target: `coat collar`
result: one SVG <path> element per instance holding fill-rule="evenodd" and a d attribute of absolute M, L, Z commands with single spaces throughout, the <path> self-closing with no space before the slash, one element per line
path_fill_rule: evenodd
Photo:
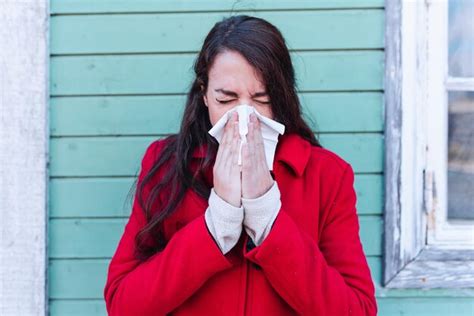
<path fill-rule="evenodd" d="M 274 159 L 274 168 L 276 162 L 282 162 L 289 166 L 297 176 L 302 176 L 311 153 L 311 144 L 305 139 L 298 134 L 294 133 L 286 133 L 279 136 Z M 204 145 L 195 149 L 192 158 L 202 158 L 206 156 L 207 144 Z"/>

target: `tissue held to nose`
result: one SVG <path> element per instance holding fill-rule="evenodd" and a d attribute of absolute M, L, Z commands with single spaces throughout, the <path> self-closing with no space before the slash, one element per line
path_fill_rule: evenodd
<path fill-rule="evenodd" d="M 248 132 L 249 115 L 254 112 L 261 123 L 261 130 L 264 143 L 265 154 L 269 170 L 273 170 L 273 161 L 279 134 L 284 134 L 285 126 L 280 123 L 262 115 L 252 106 L 246 104 L 242 104 L 235 107 L 225 113 L 208 132 L 220 143 L 223 136 L 225 123 L 230 119 L 231 115 L 234 111 L 237 111 L 239 118 L 239 134 L 241 139 L 239 152 L 238 165 L 242 165 L 242 144 L 247 142 L 246 136 Z"/>

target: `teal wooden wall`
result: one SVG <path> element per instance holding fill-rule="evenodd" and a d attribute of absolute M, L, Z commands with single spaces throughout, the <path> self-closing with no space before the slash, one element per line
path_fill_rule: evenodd
<path fill-rule="evenodd" d="M 139 1 L 51 0 L 50 117 L 49 290 L 50 315 L 106 315 L 102 294 L 108 263 L 116 247 L 131 208 L 127 194 L 138 171 L 141 157 L 150 142 L 166 134 L 176 132 L 192 74 L 192 63 L 205 36 L 216 21 L 229 14 L 233 1 Z M 234 8 L 252 10 L 240 12 L 265 18 L 280 28 L 288 43 L 296 69 L 300 95 L 306 116 L 325 147 L 335 151 L 352 164 L 356 173 L 356 186 L 363 244 L 377 288 L 380 315 L 467 315 L 470 303 L 468 298 L 456 297 L 445 291 L 388 291 L 380 287 L 382 273 L 384 123 L 383 118 L 384 30 L 384 4 L 382 0 L 274 1 L 259 0 L 238 5 Z"/>

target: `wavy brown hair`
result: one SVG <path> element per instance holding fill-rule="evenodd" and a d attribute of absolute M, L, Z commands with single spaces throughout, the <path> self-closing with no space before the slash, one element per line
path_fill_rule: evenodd
<path fill-rule="evenodd" d="M 136 258 L 143 261 L 164 248 L 167 242 L 164 237 L 162 224 L 164 220 L 172 214 L 182 200 L 187 189 L 191 187 L 196 193 L 205 199 L 209 198 L 211 188 L 198 176 L 199 172 L 208 168 L 212 168 L 219 143 L 207 132 L 212 128 L 209 117 L 208 108 L 204 105 L 203 96 L 207 91 L 209 71 L 216 56 L 228 50 L 240 53 L 262 76 L 269 96 L 275 120 L 285 125 L 285 133 L 297 133 L 313 145 L 322 147 L 312 131 L 302 117 L 301 106 L 297 95 L 294 68 L 283 36 L 275 26 L 263 19 L 246 15 L 237 15 L 225 18 L 215 24 L 206 37 L 202 47 L 194 63 L 195 78 L 190 86 L 180 127 L 179 133 L 170 135 L 166 139 L 166 143 L 153 165 L 136 187 L 136 195 L 148 222 L 135 237 Z M 207 143 L 207 156 L 199 161 L 197 172 L 191 173 L 190 163 L 194 149 Z M 165 163 L 170 163 L 164 174 L 151 189 L 145 201 L 143 192 L 145 186 Z M 158 202 L 160 193 L 166 189 L 166 198 Z"/>

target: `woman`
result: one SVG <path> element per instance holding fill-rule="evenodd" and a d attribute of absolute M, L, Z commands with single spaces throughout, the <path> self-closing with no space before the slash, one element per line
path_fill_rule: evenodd
<path fill-rule="evenodd" d="M 225 19 L 214 26 L 206 38 L 194 66 L 196 77 L 189 92 L 179 133 L 151 143 L 144 154 L 131 215 L 109 267 L 104 293 L 108 315 L 376 315 L 377 309 L 374 286 L 360 240 L 352 166 L 336 154 L 322 147 L 302 117 L 295 85 L 295 77 L 289 53 L 282 35 L 273 25 L 262 19 L 240 15 Z M 251 114 L 246 144 L 242 147 L 242 166 L 237 165 L 240 140 L 236 126 L 238 117 L 232 116 L 226 124 L 223 138 L 220 144 L 207 132 L 226 112 L 243 103 L 253 106 L 261 114 L 286 126 L 285 133 L 279 136 L 271 172 L 266 162 L 259 120 Z"/>

